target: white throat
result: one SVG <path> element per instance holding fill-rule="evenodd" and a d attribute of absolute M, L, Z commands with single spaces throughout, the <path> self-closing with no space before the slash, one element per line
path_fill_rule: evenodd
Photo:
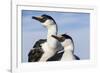
<path fill-rule="evenodd" d="M 48 46 L 55 51 L 55 50 L 59 50 L 57 48 L 59 42 L 57 41 L 59 40 L 57 40 L 50 35 L 57 35 L 58 30 L 56 29 L 58 29 L 56 24 L 52 24 L 52 25 L 48 27 L 47 40 Z"/>
<path fill-rule="evenodd" d="M 68 39 L 65 40 L 65 41 L 61 43 L 64 48 L 64 51 L 74 51 L 74 44 L 72 40 Z"/>
<path fill-rule="evenodd" d="M 63 61 L 74 60 L 74 54 L 73 56 L 74 47 L 73 43 L 69 43 L 71 44 L 64 46 L 64 53 L 61 60 Z"/>
<path fill-rule="evenodd" d="M 48 28 L 47 38 L 50 37 L 52 36 L 50 35 L 57 35 L 58 31 L 57 29 L 58 29 L 56 24 L 51 26 Z"/>
<path fill-rule="evenodd" d="M 56 23 L 55 24 L 53 20 L 46 20 L 44 24 L 43 22 L 43 26 L 45 26 L 46 27 L 48 31 L 47 36 L 48 37 L 52 35 L 57 35 L 58 29 Z"/>

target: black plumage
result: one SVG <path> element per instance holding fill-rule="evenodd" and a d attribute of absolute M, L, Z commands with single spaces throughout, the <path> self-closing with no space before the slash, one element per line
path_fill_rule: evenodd
<path fill-rule="evenodd" d="M 78 56 L 74 55 L 75 59 L 76 60 L 80 60 L 80 58 Z"/>
<path fill-rule="evenodd" d="M 33 49 L 31 49 L 28 55 L 28 62 L 35 62 L 39 61 L 42 56 L 44 52 L 41 46 L 41 44 L 45 43 L 47 40 L 45 39 L 41 39 L 39 40 L 34 44 Z"/>
<path fill-rule="evenodd" d="M 58 53 L 57 51 L 54 56 L 50 57 L 47 61 L 57 61 L 61 60 L 62 56 L 64 52 L 63 50 L 62 52 Z"/>
<path fill-rule="evenodd" d="M 39 40 L 34 44 L 33 48 L 41 48 L 41 44 L 45 43 L 46 41 L 47 43 L 47 39 L 41 39 Z"/>

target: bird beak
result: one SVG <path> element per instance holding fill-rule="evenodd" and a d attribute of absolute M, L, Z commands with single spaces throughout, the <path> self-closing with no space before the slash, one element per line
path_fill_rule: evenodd
<path fill-rule="evenodd" d="M 64 41 L 64 37 L 60 36 L 51 35 L 53 36 L 51 37 L 53 37 L 59 41 L 62 42 Z"/>
<path fill-rule="evenodd" d="M 34 17 L 33 15 L 32 19 L 33 19 L 41 21 L 41 20 L 44 18 L 40 16 Z"/>

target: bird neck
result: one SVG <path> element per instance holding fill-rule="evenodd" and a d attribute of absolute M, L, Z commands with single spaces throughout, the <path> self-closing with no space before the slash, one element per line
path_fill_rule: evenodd
<path fill-rule="evenodd" d="M 47 38 L 50 37 L 52 36 L 50 35 L 57 35 L 58 30 L 57 25 L 53 25 L 48 28 Z"/>
<path fill-rule="evenodd" d="M 57 35 L 58 30 L 57 29 L 57 25 L 53 25 L 48 28 L 47 38 L 47 42 L 50 49 L 54 50 L 55 53 L 58 49 L 57 49 L 59 41 L 58 43 L 58 40 L 57 40 L 50 35 Z"/>
<path fill-rule="evenodd" d="M 74 60 L 73 51 L 73 46 L 71 44 L 70 46 L 64 47 L 64 53 L 61 60 L 64 61 L 65 61 L 68 60 L 66 61 L 70 60 Z"/>
<path fill-rule="evenodd" d="M 72 44 L 69 45 L 64 47 L 64 51 L 67 53 L 68 52 L 72 52 L 73 54 L 74 49 L 74 45 Z"/>

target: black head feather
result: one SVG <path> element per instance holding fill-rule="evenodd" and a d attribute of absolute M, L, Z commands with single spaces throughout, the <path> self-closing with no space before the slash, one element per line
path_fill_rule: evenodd
<path fill-rule="evenodd" d="M 71 39 L 72 41 L 72 37 L 66 34 L 62 34 L 62 36 L 66 39 Z"/>
<path fill-rule="evenodd" d="M 47 20 L 49 19 L 54 21 L 54 23 L 56 23 L 54 19 L 50 16 L 46 14 L 44 14 L 39 17 L 43 17 L 40 19 L 38 18 L 33 16 L 32 19 L 35 19 L 41 22 L 42 23 L 43 23 Z"/>

